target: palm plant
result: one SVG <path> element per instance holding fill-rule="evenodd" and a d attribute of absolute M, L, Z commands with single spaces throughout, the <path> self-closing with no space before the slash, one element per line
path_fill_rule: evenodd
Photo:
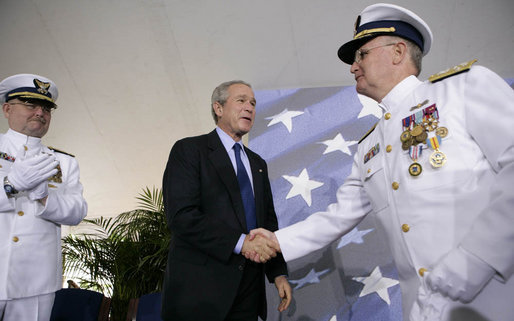
<path fill-rule="evenodd" d="M 154 188 L 150 190 L 147 186 L 137 198 L 139 207 L 133 210 L 108 219 L 101 217 L 94 219 L 86 219 L 85 222 L 92 228 L 91 232 L 74 235 L 69 235 L 63 238 L 63 250 L 65 275 L 72 276 L 78 279 L 81 287 L 102 292 L 106 295 L 111 297 L 111 321 L 125 320 L 129 300 L 145 294 L 162 290 L 163 275 L 166 265 L 167 255 L 170 239 L 170 233 L 168 229 L 162 201 L 162 190 Z"/>

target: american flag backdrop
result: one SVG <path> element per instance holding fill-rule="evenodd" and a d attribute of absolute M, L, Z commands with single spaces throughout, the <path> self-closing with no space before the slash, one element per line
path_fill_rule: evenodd
<path fill-rule="evenodd" d="M 353 156 L 357 149 L 357 141 L 378 121 L 382 113 L 376 102 L 356 93 L 355 86 L 256 91 L 257 107 L 257 116 L 249 138 L 249 147 L 267 161 L 277 215 L 281 228 L 295 223 L 318 211 L 325 210 L 330 203 L 334 203 L 336 191 L 350 172 Z M 268 310 L 268 320 L 331 321 L 401 321 L 401 295 L 398 277 L 384 234 L 374 223 L 374 215 L 370 214 L 351 232 L 325 248 L 288 264 L 294 300 L 287 312 L 279 314 L 276 309 L 279 299 L 274 285 L 267 284 Z M 514 79 L 508 79 L 508 83 L 512 86 Z"/>

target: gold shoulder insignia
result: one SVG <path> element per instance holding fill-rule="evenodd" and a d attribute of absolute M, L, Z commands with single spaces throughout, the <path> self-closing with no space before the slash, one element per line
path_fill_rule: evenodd
<path fill-rule="evenodd" d="M 75 156 L 71 154 L 55 148 L 50 146 L 48 146 L 49 149 L 55 152 L 56 152 L 67 155 L 72 157 L 76 157 Z"/>
<path fill-rule="evenodd" d="M 429 81 L 432 83 L 436 82 L 460 73 L 468 71 L 475 62 L 477 62 L 477 59 L 474 59 L 467 62 L 462 63 L 458 65 L 448 69 L 435 74 L 429 77 Z"/>
<path fill-rule="evenodd" d="M 367 136 L 371 134 L 376 127 L 378 123 L 379 122 L 375 123 L 371 129 L 358 141 L 358 144 L 360 144 Z"/>

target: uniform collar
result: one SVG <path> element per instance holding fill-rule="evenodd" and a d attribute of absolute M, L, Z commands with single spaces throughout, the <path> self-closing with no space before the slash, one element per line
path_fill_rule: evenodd
<path fill-rule="evenodd" d="M 408 95 L 418 86 L 423 83 L 415 76 L 411 75 L 404 79 L 393 88 L 382 100 L 378 105 L 385 111 L 391 111 L 391 109 L 399 105 L 398 103 L 404 99 Z"/>
<path fill-rule="evenodd" d="M 7 138 L 17 145 L 25 145 L 31 147 L 41 145 L 41 138 L 37 137 L 28 136 L 24 134 L 15 131 L 9 128 L 5 135 Z"/>

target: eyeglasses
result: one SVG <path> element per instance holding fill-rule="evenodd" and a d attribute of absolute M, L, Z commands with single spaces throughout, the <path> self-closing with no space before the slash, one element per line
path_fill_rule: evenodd
<path fill-rule="evenodd" d="M 374 47 L 367 49 L 359 49 L 355 51 L 355 55 L 354 62 L 359 63 L 364 59 L 365 55 L 366 55 L 372 50 L 377 48 L 394 45 L 398 44 L 396 43 L 389 43 L 391 44 L 387 44 Z"/>
<path fill-rule="evenodd" d="M 45 114 L 50 114 L 55 107 L 45 106 L 38 104 L 33 104 L 26 102 L 12 102 L 14 103 L 9 102 L 10 105 L 22 105 L 26 108 L 32 111 L 37 109 L 39 106 Z"/>

